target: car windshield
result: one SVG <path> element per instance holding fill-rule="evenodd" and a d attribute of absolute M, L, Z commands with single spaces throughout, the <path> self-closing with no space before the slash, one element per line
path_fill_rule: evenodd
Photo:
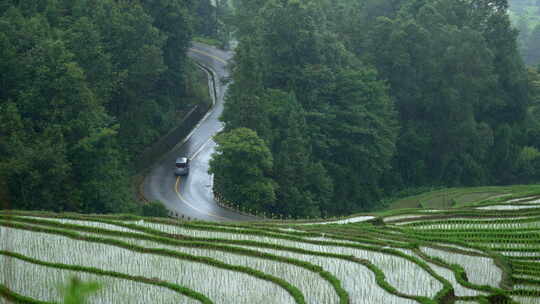
<path fill-rule="evenodd" d="M 179 168 L 185 168 L 186 167 L 186 163 L 176 163 L 176 167 Z"/>

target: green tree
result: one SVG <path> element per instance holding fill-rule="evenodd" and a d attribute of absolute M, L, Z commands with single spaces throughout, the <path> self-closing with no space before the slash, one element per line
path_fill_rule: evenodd
<path fill-rule="evenodd" d="M 218 30 L 218 21 L 217 10 L 210 0 L 202 0 L 197 2 L 195 11 L 197 15 L 197 21 L 195 29 L 195 32 L 200 35 L 213 38 L 217 38 Z"/>
<path fill-rule="evenodd" d="M 527 134 L 527 145 L 540 149 L 540 75 L 537 69 L 533 68 L 528 68 L 528 86 L 529 98 L 531 105 L 528 109 L 524 128 Z"/>
<path fill-rule="evenodd" d="M 429 185 L 475 185 L 516 181 L 516 158 L 524 146 L 536 147 L 534 116 L 538 111 L 529 105 L 531 83 L 520 59 L 516 39 L 518 34 L 510 25 L 506 0 L 453 1 L 393 0 L 282 1 L 270 0 L 250 1 L 238 0 L 234 2 L 236 32 L 239 42 L 232 67 L 232 82 L 222 118 L 228 131 L 240 127 L 252 128 L 267 143 L 274 158 L 274 171 L 271 177 L 278 185 L 275 209 L 281 212 L 316 214 L 316 209 L 333 214 L 372 207 L 385 194 L 406 187 Z M 317 201 L 301 175 L 313 175 L 313 166 L 323 166 L 319 185 L 327 185 L 332 198 Z M 289 201 L 300 202 L 298 211 Z M 285 184 L 286 179 L 296 180 L 294 184 Z"/>
<path fill-rule="evenodd" d="M 300 217 L 313 217 L 325 214 L 329 208 L 333 192 L 333 185 L 323 165 L 315 160 L 312 154 L 310 140 L 307 136 L 307 125 L 304 111 L 292 93 L 287 93 L 277 90 L 269 90 L 265 95 L 264 100 L 273 100 L 267 104 L 273 105 L 273 110 L 268 112 L 272 133 L 269 140 L 274 159 L 274 179 L 278 185 L 277 197 L 274 212 L 286 215 L 292 215 Z"/>
<path fill-rule="evenodd" d="M 256 23 L 258 22 L 256 16 L 259 16 L 260 10 L 265 4 L 269 0 L 231 0 L 232 4 L 234 8 L 234 18 L 231 19 L 231 22 L 237 32 L 236 36 L 240 38 L 244 38 L 253 35 L 258 27 Z"/>
<path fill-rule="evenodd" d="M 108 118 L 87 85 L 83 72 L 77 64 L 72 61 L 73 54 L 68 51 L 62 41 L 51 37 L 46 19 L 38 16 L 30 18 L 27 23 L 18 18 L 5 32 L 11 35 L 12 43 L 23 54 L 20 58 L 18 67 L 24 76 L 14 85 L 16 89 L 11 91 L 8 97 L 14 104 L 4 104 L 7 114 L 11 117 L 20 117 L 21 122 L 16 130 L 13 125 L 4 133 L 8 138 L 12 134 L 16 147 L 6 147 L 3 159 L 7 164 L 5 173 L 10 181 L 10 193 L 18 197 L 21 207 L 36 209 L 40 207 L 56 210 L 76 210 L 80 202 L 80 193 L 75 186 L 72 163 L 85 161 L 74 159 L 70 148 L 84 138 L 90 135 L 94 129 L 107 126 Z M 16 41 L 25 32 L 29 32 L 32 36 L 22 43 Z M 27 195 L 30 190 L 34 195 Z"/>
<path fill-rule="evenodd" d="M 361 208 L 366 209 L 378 198 L 378 183 L 384 172 L 390 169 L 390 162 L 395 152 L 395 144 L 398 132 L 397 116 L 392 102 L 388 94 L 388 87 L 378 80 L 375 70 L 366 68 L 362 70 L 345 70 L 338 75 L 331 97 L 332 101 L 328 114 L 327 138 L 329 138 L 329 148 L 325 157 L 328 161 L 329 173 L 334 177 L 335 189 L 335 195 L 334 200 L 349 202 L 337 207 L 340 212 Z"/>
<path fill-rule="evenodd" d="M 226 97 L 226 101 L 221 119 L 222 121 L 226 122 L 226 128 L 229 129 L 244 127 L 257 131 L 258 135 L 263 135 L 269 128 L 269 123 L 266 117 L 269 111 L 268 107 L 259 96 L 263 90 L 262 67 L 259 60 L 260 48 L 256 37 L 248 37 L 249 41 L 242 38 L 241 46 L 235 51 L 234 63 L 232 66 L 232 76 L 235 81 L 229 86 Z"/>
<path fill-rule="evenodd" d="M 106 104 L 110 100 L 113 90 L 117 88 L 118 84 L 113 74 L 113 69 L 111 59 L 111 55 L 105 51 L 105 47 L 103 43 L 103 38 L 96 24 L 92 22 L 90 18 L 84 16 L 75 20 L 64 34 L 63 40 L 66 41 L 66 46 L 74 55 L 74 59 L 80 67 L 84 70 L 86 79 L 97 98 L 101 99 L 101 104 Z"/>
<path fill-rule="evenodd" d="M 273 165 L 272 154 L 262 139 L 260 139 L 254 131 L 246 128 L 239 128 L 216 136 L 215 140 L 218 145 L 211 159 L 209 172 L 215 175 L 216 188 L 223 196 L 227 200 L 253 210 L 264 211 L 275 201 L 276 184 L 268 177 Z"/>
<path fill-rule="evenodd" d="M 76 0 L 43 0 L 31 2 L 7 0 L 0 3 L 0 127 L 0 179 L 5 181 L 13 208 L 87 212 L 140 212 L 141 208 L 131 200 L 129 175 L 133 173 L 130 162 L 144 146 L 152 142 L 174 124 L 178 112 L 191 104 L 186 96 L 188 87 L 184 79 L 188 67 L 185 56 L 191 36 L 191 20 L 188 13 L 193 3 L 179 0 L 150 2 L 103 0 L 96 1 Z"/>
<path fill-rule="evenodd" d="M 142 214 L 143 216 L 156 217 L 167 217 L 168 215 L 168 211 L 166 207 L 162 203 L 158 201 L 153 201 L 155 202 L 150 202 L 142 206 Z"/>
<path fill-rule="evenodd" d="M 325 14 L 325 8 L 332 8 L 325 2 L 291 1 L 268 1 L 245 4 L 240 1 L 237 17 L 239 25 L 239 42 L 233 67 L 233 78 L 223 116 L 227 130 L 240 127 L 252 128 L 268 144 L 274 158 L 274 172 L 271 177 L 278 185 L 276 203 L 272 211 L 297 216 L 315 216 L 348 211 L 354 208 L 358 209 L 363 203 L 355 201 L 347 205 L 333 190 L 334 180 L 341 168 L 332 151 L 341 141 L 344 147 L 347 143 L 341 138 L 334 138 L 338 133 L 339 118 L 336 112 L 346 113 L 350 108 L 339 109 L 336 100 L 341 93 L 335 92 L 337 77 L 341 70 L 359 65 L 332 31 L 333 26 Z M 255 16 L 248 18 L 244 14 L 248 7 L 256 11 Z M 363 99 L 350 102 L 367 102 L 368 98 L 378 99 L 378 92 Z M 365 189 L 359 191 L 354 200 L 366 193 Z M 387 109 L 382 101 L 383 111 L 378 113 L 372 112 L 375 117 Z M 373 188 L 378 183 L 376 179 L 368 188 Z M 373 83 L 377 82 L 373 73 Z M 354 138 L 354 143 L 362 139 Z M 384 130 L 371 130 L 376 133 Z M 339 181 L 347 179 L 344 175 Z M 359 93 L 364 89 L 359 87 Z M 352 172 L 348 175 L 358 175 Z"/>
<path fill-rule="evenodd" d="M 164 44 L 161 48 L 162 52 L 164 66 L 166 67 L 154 89 L 174 102 L 178 98 L 186 96 L 186 86 L 185 75 L 187 71 L 187 51 L 191 44 L 191 40 L 193 31 L 192 21 L 189 12 L 191 1 L 177 0 L 156 0 L 154 1 L 143 1 L 142 4 L 153 21 L 153 25 L 166 37 Z M 160 66 L 152 66 L 156 69 Z"/>
<path fill-rule="evenodd" d="M 313 71 L 329 69 L 333 71 L 349 63 L 350 58 L 343 45 L 329 29 L 326 16 L 317 2 L 307 1 L 281 1 L 269 0 L 261 10 L 259 28 L 256 33 L 260 36 L 260 57 L 265 67 L 263 75 L 263 80 L 266 87 L 280 89 L 293 88 L 303 106 L 308 105 L 311 94 L 307 94 L 312 87 L 312 83 L 306 74 Z"/>
<path fill-rule="evenodd" d="M 518 155 L 516 167 L 516 172 L 519 180 L 527 182 L 540 180 L 540 152 L 534 147 L 529 147 L 527 146 L 522 148 Z"/>
<path fill-rule="evenodd" d="M 107 2 L 102 2 L 94 12 L 96 20 L 101 27 L 100 31 L 108 33 L 104 38 L 104 44 L 106 52 L 112 55 L 113 73 L 119 84 L 111 101 L 107 106 L 108 112 L 121 120 L 130 119 L 139 104 L 149 98 L 148 93 L 153 88 L 161 74 L 165 69 L 162 50 L 166 37 L 153 24 L 153 19 L 144 10 L 140 4 L 135 4 Z"/>
<path fill-rule="evenodd" d="M 507 15 L 500 9 L 505 7 L 504 1 L 494 3 L 480 2 L 475 7 L 462 2 L 440 0 L 431 2 L 411 1 L 402 6 L 400 13 L 393 18 L 379 18 L 371 28 L 366 43 L 367 57 L 377 68 L 384 79 L 388 79 L 392 96 L 395 98 L 402 128 L 398 141 L 398 153 L 394 162 L 399 170 L 400 180 L 420 184 L 427 180 L 451 185 L 488 183 L 490 174 L 489 157 L 493 147 L 495 130 L 502 123 L 515 124 L 523 120 L 528 100 L 524 70 L 518 55 L 515 32 L 510 26 Z M 418 147 L 411 147 L 411 143 L 417 143 Z"/>

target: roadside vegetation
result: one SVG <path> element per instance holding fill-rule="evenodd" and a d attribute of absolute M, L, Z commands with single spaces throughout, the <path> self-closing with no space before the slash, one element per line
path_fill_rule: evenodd
<path fill-rule="evenodd" d="M 232 8 L 230 0 L 198 0 L 194 2 L 194 14 L 196 18 L 194 22 L 194 26 L 195 36 L 193 40 L 199 42 L 214 46 L 215 48 L 228 49 L 232 38 L 232 28 L 230 23 L 232 15 Z"/>
<path fill-rule="evenodd" d="M 464 200 L 459 208 L 430 209 L 413 208 L 354 215 L 359 221 L 347 224 L 334 224 L 314 221 L 309 225 L 292 222 L 221 223 L 191 222 L 124 215 L 87 215 L 71 213 L 60 214 L 35 211 L 0 211 L 0 263 L 2 267 L 0 279 L 0 297 L 15 303 L 50 303 L 62 301 L 62 289 L 50 288 L 71 282 L 71 286 L 63 289 L 69 297 L 78 297 L 74 284 L 82 286 L 84 290 L 99 290 L 88 295 L 87 303 L 147 303 L 159 298 L 163 302 L 186 303 L 396 303 L 486 303 L 540 303 L 540 245 L 538 235 L 540 212 L 540 188 L 531 186 L 523 187 L 482 189 L 489 192 L 507 194 L 476 202 Z M 90 280 L 95 284 L 80 284 Z"/>

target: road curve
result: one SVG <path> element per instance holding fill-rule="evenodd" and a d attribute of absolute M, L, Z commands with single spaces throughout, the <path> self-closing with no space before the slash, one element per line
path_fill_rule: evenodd
<path fill-rule="evenodd" d="M 212 189 L 212 179 L 208 172 L 208 163 L 216 145 L 212 138 L 224 125 L 218 120 L 223 110 L 224 97 L 227 87 L 221 83 L 220 79 L 229 75 L 226 68 L 227 62 L 233 55 L 229 52 L 225 52 L 202 44 L 194 43 L 188 54 L 193 59 L 214 73 L 216 80 L 215 86 L 216 90 L 215 103 L 213 107 L 186 139 L 165 155 L 153 166 L 145 177 L 142 187 L 143 195 L 149 200 L 162 202 L 168 209 L 176 214 L 207 221 L 220 221 L 218 222 L 256 220 L 256 218 L 238 214 L 218 206 L 213 198 Z M 189 176 L 176 178 L 173 174 L 175 159 L 180 156 L 186 156 L 191 158 L 191 166 Z"/>

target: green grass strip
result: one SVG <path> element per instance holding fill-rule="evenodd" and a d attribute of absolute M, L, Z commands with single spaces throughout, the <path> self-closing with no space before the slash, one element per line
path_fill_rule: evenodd
<path fill-rule="evenodd" d="M 496 288 L 488 285 L 480 285 L 474 284 L 468 281 L 466 273 L 464 269 L 460 265 L 456 264 L 451 264 L 438 257 L 431 256 L 427 254 L 420 250 L 415 250 L 415 252 L 425 260 L 445 268 L 452 270 L 454 274 L 456 281 L 463 286 L 468 288 L 488 292 L 494 294 L 506 294 L 506 290 L 500 288 Z"/>
<path fill-rule="evenodd" d="M 521 261 L 511 261 L 512 267 L 519 269 L 527 269 L 529 270 L 534 269 L 538 271 L 540 271 L 540 263 L 531 262 Z"/>
<path fill-rule="evenodd" d="M 149 228 L 130 224 L 120 223 L 112 221 L 104 220 L 102 222 L 136 230 L 143 232 L 151 233 L 162 236 L 162 238 L 153 237 L 137 233 L 132 233 L 108 230 L 106 229 L 69 224 L 63 224 L 44 220 L 30 219 L 15 217 L 11 217 L 12 220 L 31 222 L 38 222 L 47 225 L 62 226 L 80 230 L 134 238 L 162 242 L 169 244 L 179 244 L 178 238 L 188 242 L 188 244 L 195 245 L 199 242 L 207 242 L 211 244 L 220 243 L 271 249 L 293 252 L 301 254 L 320 256 L 324 257 L 341 259 L 367 266 L 359 260 L 352 256 L 338 254 L 326 253 L 279 245 L 247 240 L 233 240 L 214 238 L 201 238 L 182 235 L 171 235 L 167 233 Z M 379 276 L 379 282 L 386 282 L 378 285 L 386 291 L 397 296 L 416 300 L 422 303 L 431 304 L 430 300 L 424 297 L 406 295 L 398 292 L 388 283 Z M 426 264 L 414 258 L 392 249 L 390 254 L 402 256 L 408 259 L 414 259 L 416 263 L 423 263 L 420 267 L 424 268 L 427 272 L 431 274 L 445 286 L 451 286 L 449 282 L 437 274 Z M 384 249 L 358 245 L 352 245 L 349 247 L 364 249 L 381 253 L 380 251 Z M 338 291 L 341 303 L 348 303 L 343 301 L 345 296 L 349 297 L 346 291 L 339 286 L 342 291 Z M 257 252 L 257 255 L 263 257 L 264 253 Z M 341 245 L 341 243 L 330 243 L 333 244 Z M 330 281 L 334 286 L 336 282 Z M 315 243 L 326 243 L 321 241 Z M 367 268 L 372 271 L 374 268 Z M 377 271 L 373 273 L 377 276 Z M 445 291 L 445 287 L 440 291 Z"/>
<path fill-rule="evenodd" d="M 504 231 L 484 229 L 435 229 L 431 230 L 425 229 L 418 229 L 410 230 L 409 229 L 410 233 L 426 235 L 435 235 L 446 236 L 478 238 L 481 237 L 492 238 L 515 239 L 525 239 L 529 238 L 537 240 L 540 236 L 539 229 L 536 228 L 532 229 L 516 229 L 514 233 L 514 231 Z"/>
<path fill-rule="evenodd" d="M 388 292 L 401 297 L 406 298 L 412 299 L 424 304 L 432 304 L 441 303 L 439 300 L 446 297 L 452 293 L 452 287 L 444 285 L 443 289 L 435 296 L 435 299 L 431 299 L 427 297 L 417 296 L 413 296 L 405 294 L 399 291 L 394 287 L 387 282 L 384 272 L 371 262 L 367 260 L 363 259 L 356 259 L 358 263 L 359 263 L 365 266 L 375 274 L 375 279 L 378 285 L 382 288 Z"/>
<path fill-rule="evenodd" d="M 507 224 L 522 224 L 534 222 L 540 222 L 540 216 L 534 216 L 536 217 L 531 217 L 507 219 L 494 217 L 494 218 L 487 220 L 478 219 L 474 220 L 454 219 L 437 220 L 427 221 L 419 221 L 408 223 L 401 225 L 403 227 L 429 226 L 434 225 L 483 225 L 490 224 L 488 225 Z"/>
<path fill-rule="evenodd" d="M 461 240 L 468 243 L 474 243 L 507 244 L 540 244 L 540 239 L 533 238 L 529 238 L 524 233 L 523 238 L 521 236 L 512 238 L 504 237 L 499 237 L 490 235 L 488 234 L 480 235 L 450 234 L 445 234 L 435 233 L 431 234 L 427 233 L 411 233 L 410 235 L 416 238 L 434 240 Z"/>
<path fill-rule="evenodd" d="M 540 253 L 540 246 L 522 246 L 525 244 L 521 243 L 521 244 L 510 242 L 505 242 L 504 240 L 500 241 L 494 240 L 487 240 L 495 244 L 497 244 L 497 246 L 490 246 L 489 248 L 494 251 L 498 251 L 519 252 L 531 252 Z M 505 245 L 521 245 L 519 246 L 513 246 L 505 247 Z"/>
<path fill-rule="evenodd" d="M 417 300 L 421 303 L 434 303 L 432 300 L 426 297 L 408 295 L 398 291 L 388 283 L 385 279 L 384 273 L 375 266 L 367 261 L 360 260 L 354 257 L 338 254 L 325 253 L 297 248 L 254 241 L 220 239 L 216 238 L 196 238 L 187 236 L 185 237 L 212 242 L 217 242 L 258 247 L 294 252 L 302 254 L 315 255 L 333 258 L 337 258 L 362 264 L 372 271 L 375 275 L 379 286 L 388 292 L 401 297 Z M 348 247 L 358 249 L 373 251 L 401 257 L 410 261 L 418 265 L 431 275 L 443 285 L 443 289 L 437 294 L 436 298 L 443 298 L 452 288 L 450 283 L 431 269 L 428 265 L 417 259 L 395 250 L 378 248 L 369 246 L 322 241 L 311 241 L 299 239 L 296 241 L 300 242 L 319 245 Z M 128 224 L 122 224 L 121 227 L 136 229 L 141 231 L 160 234 L 165 236 L 169 234 L 159 231 L 151 231 L 152 229 L 140 227 L 134 227 Z"/>
<path fill-rule="evenodd" d="M 420 243 L 425 244 L 438 243 L 450 245 L 456 245 L 468 249 L 477 250 L 485 253 L 483 254 L 471 252 L 467 252 L 457 249 L 453 251 L 469 255 L 480 256 L 490 256 L 485 252 L 494 251 L 494 250 L 485 246 L 480 245 L 467 242 L 463 240 L 450 238 L 438 238 L 436 237 L 410 233 L 409 229 L 398 227 L 386 227 L 385 229 L 391 230 L 400 233 L 404 240 L 406 240 L 411 243 L 416 244 Z"/>
<path fill-rule="evenodd" d="M 365 250 L 397 256 L 408 260 L 418 265 L 431 275 L 443 285 L 443 289 L 437 294 L 436 298 L 443 298 L 452 289 L 451 284 L 441 277 L 426 264 L 419 260 L 409 256 L 399 251 L 388 249 L 383 249 L 375 247 L 356 244 L 339 243 L 326 241 L 303 240 L 295 237 L 293 240 L 299 242 L 317 245 L 332 246 L 339 246 Z M 345 259 L 349 261 L 358 262 L 374 272 L 379 285 L 388 292 L 398 296 L 416 300 L 422 303 L 431 303 L 429 298 L 425 297 L 407 295 L 399 292 L 386 281 L 383 273 L 375 265 L 364 262 L 355 258 L 351 259 L 347 256 L 322 253 L 318 255 L 321 255 L 334 258 L 346 257 Z M 254 246 L 287 251 L 291 251 L 303 254 L 313 254 L 315 251 L 304 250 L 292 247 L 277 245 L 271 245 L 264 243 L 253 241 L 238 241 L 215 238 L 199 238 L 185 236 L 194 240 L 202 240 L 210 242 L 219 242 L 230 243 L 240 245 Z M 130 224 L 116 223 L 122 227 L 137 230 L 142 232 L 155 234 L 164 236 L 171 237 L 169 234 L 151 229 Z M 109 224 L 115 224 L 114 222 L 108 221 L 104 221 Z M 390 246 L 390 243 L 383 243 L 382 245 Z M 284 238 L 290 241 L 291 238 Z M 381 242 L 375 242 L 378 244 Z"/>
<path fill-rule="evenodd" d="M 499 235 L 502 237 L 508 236 L 509 237 L 514 237 L 523 233 L 533 234 L 536 232 L 540 232 L 540 228 L 511 228 L 511 231 L 507 228 L 503 229 L 491 228 L 457 228 L 442 228 L 432 229 L 411 229 L 411 231 L 418 232 L 430 233 L 453 234 L 461 234 L 459 233 L 476 235 L 481 234 L 494 234 Z"/>
<path fill-rule="evenodd" d="M 305 304 L 305 300 L 304 296 L 299 289 L 282 279 L 256 270 L 248 267 L 227 264 L 211 258 L 197 256 L 166 249 L 162 249 L 148 248 L 131 244 L 118 240 L 106 238 L 90 236 L 84 236 L 78 233 L 70 231 L 35 226 L 31 226 L 0 220 L 0 225 L 7 227 L 24 230 L 60 235 L 76 240 L 105 244 L 110 245 L 145 254 L 153 254 L 181 259 L 209 265 L 219 268 L 243 273 L 274 283 L 283 288 L 292 296 L 296 303 L 301 304 Z"/>
<path fill-rule="evenodd" d="M 465 242 L 461 240 L 455 239 L 439 238 L 441 239 L 425 238 L 420 237 L 414 234 L 413 238 L 421 242 L 417 242 L 418 246 L 425 246 L 466 255 L 473 256 L 487 257 L 493 259 L 494 263 L 503 271 L 503 276 L 500 287 L 501 286 L 505 288 L 510 288 L 512 284 L 511 278 L 512 270 L 508 258 L 505 257 L 497 253 L 491 248 L 476 245 Z M 469 252 L 456 248 L 442 246 L 431 244 L 432 242 L 453 244 L 467 248 L 474 249 L 484 252 L 482 254 L 473 252 Z M 416 253 L 426 260 L 437 261 L 436 257 L 431 257 L 418 250 Z M 456 276 L 461 275 L 465 276 L 465 271 L 461 269 L 456 270 L 463 273 L 459 274 L 455 272 Z M 444 264 L 439 266 L 447 265 L 449 269 L 451 269 L 451 265 Z M 475 289 L 487 291 L 488 290 L 471 287 Z M 455 265 L 460 267 L 459 265 Z"/>
<path fill-rule="evenodd" d="M 56 304 L 56 302 L 47 302 L 38 300 L 28 297 L 22 295 L 15 292 L 11 290 L 6 286 L 2 284 L 0 284 L 0 295 L 9 301 L 19 304 Z"/>
<path fill-rule="evenodd" d="M 81 266 L 79 265 L 71 265 L 59 263 L 52 263 L 39 260 L 28 257 L 21 254 L 0 250 L 0 255 L 8 256 L 14 258 L 30 263 L 47 267 L 82 272 L 103 276 L 107 276 L 116 278 L 129 280 L 141 283 L 163 287 L 174 291 L 199 301 L 205 304 L 212 304 L 213 302 L 203 294 L 182 286 L 176 284 L 158 280 L 116 272 L 104 270 L 98 268 Z"/>
<path fill-rule="evenodd" d="M 540 285 L 540 278 L 536 279 L 513 276 L 512 278 L 515 284 L 521 283 L 528 284 L 536 285 Z"/>
<path fill-rule="evenodd" d="M 505 244 L 540 244 L 540 235 L 539 239 L 531 238 L 501 238 L 494 236 L 489 236 L 487 233 L 483 236 L 456 234 L 458 235 L 449 234 L 445 234 L 435 233 L 431 234 L 417 233 L 411 233 L 415 238 L 419 239 L 435 241 L 454 240 L 459 240 L 470 243 L 470 242 L 474 243 Z"/>
<path fill-rule="evenodd" d="M 429 225 L 433 222 L 441 222 L 445 220 L 450 220 L 458 218 L 469 218 L 481 220 L 491 218 L 500 220 L 505 218 L 524 217 L 536 217 L 540 216 L 540 208 L 536 208 L 532 209 L 504 210 L 479 210 L 469 209 L 465 211 L 461 211 L 456 209 L 434 213 L 404 214 L 402 215 L 411 215 L 412 217 L 391 220 L 385 223 L 390 224 L 404 223 L 404 225 Z M 414 222 L 420 223 L 422 224 L 414 224 Z M 422 215 L 419 217 L 416 215 Z"/>
<path fill-rule="evenodd" d="M 439 294 L 445 294 L 449 287 L 451 290 L 451 284 L 446 280 L 435 272 L 426 264 L 422 261 L 396 250 L 375 247 L 356 244 L 339 243 L 335 242 L 322 241 L 304 240 L 299 238 L 295 238 L 294 241 L 311 244 L 329 246 L 347 247 L 352 248 L 378 252 L 400 257 L 408 260 L 418 265 L 431 275 L 443 285 L 443 288 Z M 139 227 L 135 225 L 127 224 L 119 224 L 123 227 L 141 231 L 141 232 L 154 233 L 169 237 L 172 237 L 166 233 L 165 233 L 144 227 Z M 271 245 L 264 247 L 281 250 L 284 249 L 288 251 L 293 247 Z M 214 241 L 232 243 L 233 240 L 225 240 L 214 238 L 204 238 L 204 241 L 216 242 Z M 259 247 L 266 243 L 259 244 L 260 242 L 250 241 L 256 244 L 255 246 Z M 416 300 L 421 301 L 421 302 L 426 300 L 421 297 L 417 297 Z M 200 238 L 191 238 L 195 240 L 203 240 Z M 233 241 L 236 244 L 243 241 Z M 110 224 L 115 224 L 112 222 L 106 221 Z M 384 288 L 384 286 L 379 284 L 380 286 Z M 246 245 L 245 243 L 240 245 Z M 389 288 L 387 291 L 391 291 Z M 399 296 L 403 296 L 400 293 Z"/>
<path fill-rule="evenodd" d="M 512 261 L 540 261 L 540 255 L 536 256 L 504 256 L 508 259 Z M 539 251 L 540 253 L 540 250 Z"/>
<path fill-rule="evenodd" d="M 437 297 L 443 297 L 451 288 L 451 284 L 431 269 L 428 265 L 417 259 L 395 250 L 379 248 L 365 245 L 341 243 L 325 241 L 304 240 L 295 237 L 294 241 L 310 244 L 328 246 L 338 246 L 371 251 L 397 256 L 408 260 L 418 265 L 431 275 L 443 285 L 443 289 L 438 293 Z M 253 241 L 242 241 L 226 240 L 214 238 L 205 238 L 204 241 L 232 243 L 242 245 L 254 246 L 287 251 L 293 251 L 298 253 L 306 254 L 306 252 L 313 253 L 316 251 L 302 250 L 300 253 L 297 248 L 278 245 L 267 245 L 269 244 Z M 388 292 L 406 298 L 414 299 L 423 303 L 430 303 L 429 298 L 417 296 L 412 296 L 397 292 L 391 285 L 384 280 L 384 274 L 381 278 L 379 274 L 379 281 L 377 281 L 380 286 Z M 331 254 L 321 253 L 320 255 L 331 257 L 347 257 L 346 260 L 356 262 L 360 261 L 358 259 L 347 256 L 336 254 Z M 163 234 L 159 231 L 152 231 L 139 227 L 135 227 L 124 223 L 121 227 L 135 229 L 146 232 Z M 376 276 L 378 272 L 373 270 L 377 267 L 373 265 L 367 269 L 372 270 Z M 368 265 L 362 262 L 359 263 L 367 267 Z M 113 224 L 111 221 L 107 223 Z M 163 235 L 167 235 L 165 232 Z"/>
<path fill-rule="evenodd" d="M 510 290 L 509 294 L 513 295 L 529 297 L 540 297 L 540 290 L 521 289 L 515 289 L 511 291 Z"/>
<path fill-rule="evenodd" d="M 214 244 L 214 242 L 206 242 L 202 241 L 198 238 L 178 239 L 166 233 L 159 231 L 155 231 L 151 228 L 136 226 L 141 232 L 155 232 L 159 236 L 112 230 L 102 228 L 85 226 L 76 224 L 60 223 L 53 221 L 27 218 L 23 217 L 11 217 L 11 221 L 18 221 L 55 227 L 62 227 L 82 231 L 94 233 L 103 234 L 119 237 L 130 238 L 155 242 L 163 244 L 180 246 L 185 247 L 209 249 L 249 256 L 285 263 L 300 267 L 312 272 L 316 273 L 329 282 L 333 287 L 340 299 L 340 303 L 344 304 L 349 302 L 349 297 L 347 293 L 343 288 L 340 281 L 331 274 L 325 271 L 320 267 L 304 261 L 269 254 L 243 248 Z M 112 225 L 118 224 L 120 227 L 131 226 L 134 224 L 125 224 L 112 221 L 106 221 Z"/>
<path fill-rule="evenodd" d="M 143 221 L 151 223 L 160 224 L 195 230 L 220 232 L 264 236 L 276 238 L 299 237 L 319 237 L 320 234 L 298 231 L 281 231 L 278 229 L 264 229 L 257 228 L 247 225 L 229 224 L 225 225 L 203 222 L 179 222 L 175 220 L 163 218 L 151 218 L 136 216 L 127 216 L 123 215 L 115 216 L 101 216 L 85 215 L 69 213 L 64 213 L 58 214 L 52 213 L 11 211 L 6 213 L 0 212 L 0 216 L 31 216 L 48 218 L 69 219 L 76 220 L 101 222 L 105 223 L 109 220 L 122 221 Z"/>
<path fill-rule="evenodd" d="M 144 219 L 144 221 L 152 223 L 168 225 L 188 229 L 205 231 L 209 231 L 250 235 L 266 236 L 276 238 L 299 237 L 319 237 L 321 234 L 312 233 L 291 231 L 289 232 L 276 229 L 262 229 L 237 225 L 217 225 L 201 222 L 180 222 L 171 220 L 167 220 L 149 219 L 151 220 Z"/>
<path fill-rule="evenodd" d="M 235 229 L 230 231 L 248 231 L 249 233 L 254 232 L 261 232 L 266 233 L 271 232 L 277 234 L 296 236 L 303 237 L 317 237 L 321 235 L 310 232 L 300 231 L 302 230 L 294 231 L 288 231 L 277 229 L 275 225 L 266 225 L 262 226 L 254 224 L 240 224 L 220 223 L 200 222 L 196 222 L 180 223 L 176 220 L 169 220 L 152 219 L 148 221 L 154 223 L 159 223 L 183 227 L 187 227 L 199 230 L 218 229 L 222 228 L 229 229 Z"/>
<path fill-rule="evenodd" d="M 426 235 L 418 233 L 412 233 L 403 233 L 412 240 L 422 241 L 427 242 L 432 242 L 445 243 L 457 245 L 469 248 L 483 251 L 490 250 L 496 251 L 495 249 L 481 245 L 472 243 L 468 240 L 453 238 L 447 236 L 433 235 Z M 484 242 L 491 243 L 496 242 L 499 240 L 489 239 L 480 239 L 479 242 Z"/>
<path fill-rule="evenodd" d="M 512 272 L 516 275 L 526 275 L 531 276 L 540 277 L 540 271 L 536 270 L 523 269 L 523 268 L 521 269 L 514 269 L 514 272 Z"/>
<path fill-rule="evenodd" d="M 387 234 L 382 237 L 375 232 L 372 232 L 363 227 L 359 228 L 353 226 L 345 227 L 323 227 L 319 226 L 308 228 L 311 231 L 315 231 L 327 238 L 337 240 L 351 241 L 361 243 L 365 243 L 384 247 L 389 246 L 400 248 L 410 248 L 407 242 L 400 240 L 395 241 L 397 238 Z"/>

